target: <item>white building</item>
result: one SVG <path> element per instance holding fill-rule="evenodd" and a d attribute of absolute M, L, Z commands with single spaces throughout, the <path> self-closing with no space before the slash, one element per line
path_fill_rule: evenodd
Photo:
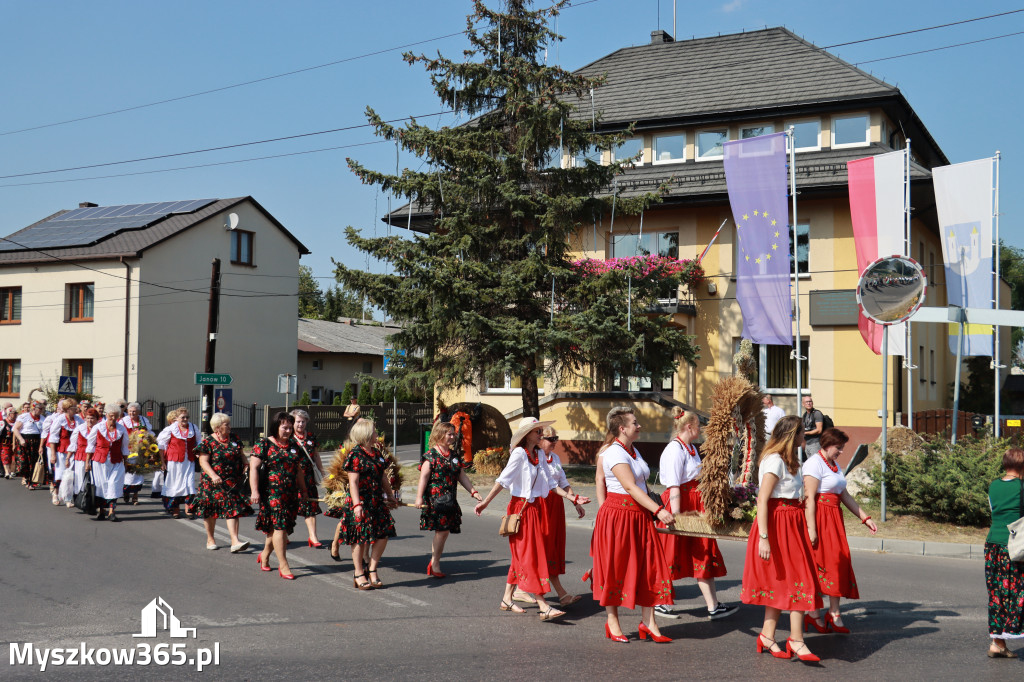
<path fill-rule="evenodd" d="M 122 397 L 131 400 L 171 400 L 199 394 L 193 374 L 204 371 L 212 259 L 221 259 L 220 321 L 216 347 L 216 371 L 232 374 L 234 401 L 275 402 L 277 375 L 296 371 L 298 259 L 310 251 L 252 197 L 101 207 L 87 203 L 72 211 L 60 211 L 0 240 L 0 399 L 23 400 L 44 383 L 55 384 L 59 375 L 77 376 L 80 388 L 109 401 Z"/>

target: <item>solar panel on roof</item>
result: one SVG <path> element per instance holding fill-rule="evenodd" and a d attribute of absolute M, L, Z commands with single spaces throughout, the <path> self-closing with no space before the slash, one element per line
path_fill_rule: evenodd
<path fill-rule="evenodd" d="M 75 209 L 49 220 L 17 233 L 17 238 L 0 240 L 0 251 L 9 251 L 27 249 L 58 248 L 91 245 L 127 230 L 142 228 L 172 215 L 191 213 L 214 203 L 216 199 L 202 199 L 100 207 L 90 207 Z"/>

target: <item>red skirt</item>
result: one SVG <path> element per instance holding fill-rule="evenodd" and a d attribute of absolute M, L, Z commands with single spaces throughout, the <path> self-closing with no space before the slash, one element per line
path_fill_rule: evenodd
<path fill-rule="evenodd" d="M 566 528 L 564 499 L 553 490 L 545 497 L 540 500 L 543 506 L 544 532 L 545 547 L 547 558 L 548 576 L 565 575 L 565 560 Z"/>
<path fill-rule="evenodd" d="M 669 568 L 650 513 L 635 502 L 631 496 L 609 492 L 597 515 L 591 545 L 593 564 L 592 580 L 594 597 L 603 606 L 634 608 L 638 605 L 646 607 L 673 604 L 673 589 Z"/>
<path fill-rule="evenodd" d="M 538 595 L 543 595 L 550 591 L 549 572 L 545 537 L 544 504 L 542 499 L 527 504 L 524 498 L 512 496 L 505 512 L 509 514 L 518 512 L 520 516 L 520 529 L 517 534 L 509 536 L 511 559 L 507 580 L 507 584 L 516 584 L 523 591 Z"/>
<path fill-rule="evenodd" d="M 3 443 L 5 444 L 0 445 L 0 462 L 5 466 L 10 466 L 13 460 L 11 444 Z"/>
<path fill-rule="evenodd" d="M 770 558 L 767 562 L 758 555 L 759 527 L 756 519 L 749 535 L 740 599 L 743 603 L 767 606 L 789 611 L 808 611 L 821 608 L 822 601 L 817 589 L 817 580 L 807 536 L 807 529 L 802 502 L 790 499 L 772 498 L 767 505 L 771 520 L 769 527 Z"/>
<path fill-rule="evenodd" d="M 657 534 L 662 545 L 665 557 L 668 562 L 672 580 L 685 578 L 710 579 L 726 576 L 726 568 L 716 540 L 712 539 L 672 534 Z M 703 512 L 704 508 L 701 496 L 695 480 L 680 486 L 681 500 L 681 511 Z M 667 509 L 671 509 L 669 501 L 669 490 L 662 492 L 662 500 Z M 657 527 L 664 528 L 664 524 L 657 522 Z"/>
<path fill-rule="evenodd" d="M 815 515 L 818 539 L 817 546 L 812 546 L 812 555 L 817 573 L 818 589 L 822 594 L 859 600 L 859 593 L 854 574 L 839 495 L 831 494 L 818 494 Z"/>

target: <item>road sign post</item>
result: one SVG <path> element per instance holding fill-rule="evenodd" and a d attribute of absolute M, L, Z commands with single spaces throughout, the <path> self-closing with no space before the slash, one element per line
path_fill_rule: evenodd
<path fill-rule="evenodd" d="M 286 395 L 285 404 L 286 412 L 289 405 L 289 395 L 296 392 L 297 388 L 297 375 L 291 374 L 279 374 L 277 382 L 277 391 Z"/>

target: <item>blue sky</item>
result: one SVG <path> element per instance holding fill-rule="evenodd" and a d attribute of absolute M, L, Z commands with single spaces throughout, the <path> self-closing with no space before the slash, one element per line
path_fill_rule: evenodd
<path fill-rule="evenodd" d="M 0 0 L 0 53 L 5 66 L 0 75 L 0 175 L 7 176 L 161 155 L 363 124 L 365 107 L 372 106 L 386 119 L 441 111 L 421 67 L 407 67 L 396 50 L 284 77 L 112 115 L 22 132 L 14 131 L 151 103 L 383 50 L 461 31 L 471 4 L 453 0 L 373 2 L 190 0 L 158 3 L 142 1 Z M 386 227 L 373 219 L 387 211 L 387 197 L 359 183 L 346 167 L 346 155 L 384 171 L 395 168 L 394 145 L 376 142 L 368 128 L 202 154 L 70 172 L 0 178 L 0 234 L 9 234 L 60 209 L 88 200 L 102 205 L 252 195 L 314 252 L 302 260 L 320 277 L 331 277 L 331 257 L 350 265 L 365 265 L 365 257 L 346 245 L 342 232 L 347 225 L 382 234 Z M 1024 34 L 971 45 L 865 64 L 861 67 L 899 87 L 953 163 L 1002 153 L 1001 236 L 1008 243 L 1024 247 L 1024 231 L 1020 230 L 1023 138 L 1019 121 L 1022 101 L 1017 72 Z M 678 1 L 679 39 L 783 25 L 815 44 L 825 46 L 1019 9 L 1023 2 L 877 1 L 846 2 Z M 619 48 L 647 43 L 652 29 L 672 30 L 672 0 L 598 0 L 565 10 L 557 25 L 566 40 L 548 56 L 568 68 L 577 68 Z M 1024 31 L 1024 12 L 993 19 L 833 49 L 848 62 L 862 62 Z M 363 145 L 332 151 L 168 172 L 148 172 L 342 146 Z M 411 49 L 457 56 L 465 44 L 464 37 L 450 37 Z M 426 124 L 452 124 L 453 115 L 422 117 Z M 101 179 L 96 176 L 141 172 L 146 174 Z M 417 167 L 419 161 L 403 157 L 402 164 Z"/>

